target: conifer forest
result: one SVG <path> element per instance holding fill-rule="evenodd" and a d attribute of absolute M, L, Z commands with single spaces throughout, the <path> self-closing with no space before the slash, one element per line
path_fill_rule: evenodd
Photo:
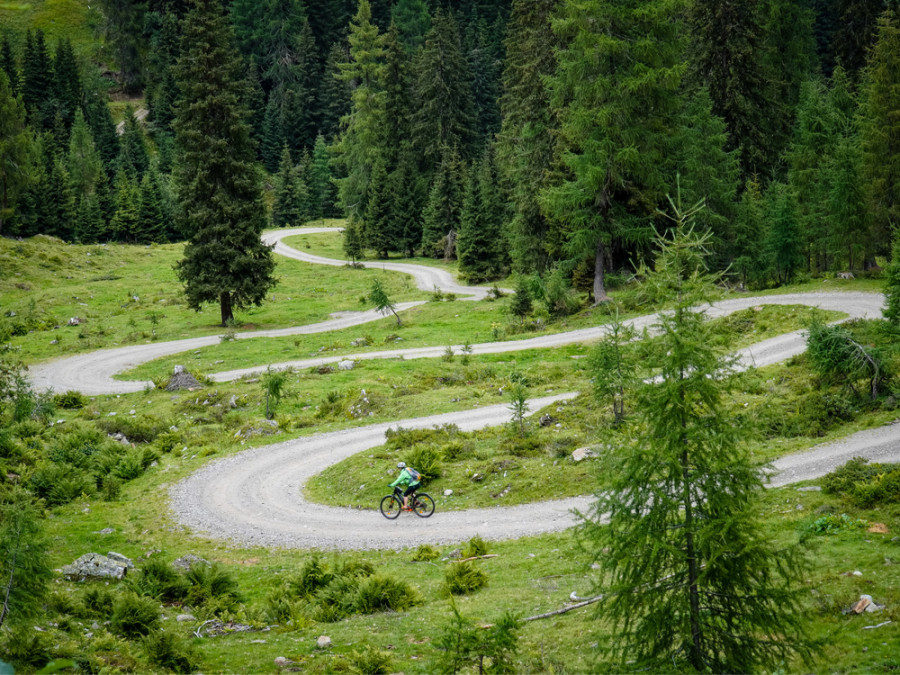
<path fill-rule="evenodd" d="M 900 0 L 0 0 L 0 673 L 113 673 L 890 673 L 900 668 L 900 81 Z"/>

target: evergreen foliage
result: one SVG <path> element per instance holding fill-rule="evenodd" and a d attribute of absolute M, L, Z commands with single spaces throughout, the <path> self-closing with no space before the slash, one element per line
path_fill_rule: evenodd
<path fill-rule="evenodd" d="M 149 155 L 143 131 L 140 124 L 136 118 L 133 110 L 130 106 L 125 109 L 124 122 L 124 129 L 121 135 L 119 156 L 118 161 L 119 166 L 139 181 L 149 167 Z"/>
<path fill-rule="evenodd" d="M 499 197 L 493 154 L 488 148 L 477 166 L 473 166 L 469 173 L 461 211 L 457 250 L 460 273 L 468 282 L 479 283 L 499 278 L 503 275 L 505 258 L 505 244 L 502 234 L 503 212 Z"/>
<path fill-rule="evenodd" d="M 4 34 L 0 39 L 0 68 L 6 75 L 8 79 L 8 85 L 14 97 L 18 94 L 18 91 L 20 82 L 18 66 L 9 40 L 8 35 Z"/>
<path fill-rule="evenodd" d="M 13 217 L 19 196 L 27 187 L 32 179 L 30 168 L 34 160 L 34 149 L 30 131 L 26 126 L 26 113 L 21 98 L 15 97 L 5 72 L 0 72 L 0 234 L 4 234 L 4 225 Z"/>
<path fill-rule="evenodd" d="M 363 256 L 364 252 L 362 228 L 360 222 L 354 219 L 349 219 L 343 231 L 343 249 L 352 264 L 356 264 Z"/>
<path fill-rule="evenodd" d="M 800 556 L 795 549 L 779 550 L 757 520 L 758 497 L 764 475 L 739 440 L 739 423 L 723 409 L 729 363 L 712 344 L 702 312 L 694 309 L 711 297 L 715 280 L 705 272 L 705 248 L 709 235 L 699 235 L 690 222 L 697 210 L 672 203 L 674 226 L 670 237 L 657 240 L 661 251 L 645 283 L 657 297 L 669 297 L 674 309 L 661 315 L 656 326 L 658 337 L 645 353 L 644 363 L 660 375 L 640 386 L 638 408 L 643 416 L 639 439 L 616 456 L 598 493 L 598 499 L 582 522 L 581 534 L 600 567 L 604 599 L 597 614 L 613 626 L 606 649 L 618 666 L 700 672 L 746 672 L 775 668 L 795 652 L 805 653 L 799 611 Z"/>
<path fill-rule="evenodd" d="M 138 243 L 163 243 L 167 241 L 166 211 L 164 207 L 164 200 L 157 173 L 152 167 L 141 179 L 138 195 L 138 217 L 136 233 L 136 239 Z"/>
<path fill-rule="evenodd" d="M 418 166 L 418 157 L 410 141 L 402 143 L 396 168 L 390 176 L 393 199 L 391 203 L 391 218 L 397 230 L 397 249 L 403 251 L 409 256 L 413 256 L 417 248 L 422 244 L 423 234 L 422 216 L 427 194 L 427 186 Z"/>
<path fill-rule="evenodd" d="M 141 192 L 137 178 L 131 176 L 124 168 L 120 168 L 116 176 L 115 184 L 114 213 L 110 222 L 108 235 L 112 241 L 135 243 L 140 240 Z"/>
<path fill-rule="evenodd" d="M 760 245 L 765 233 L 765 205 L 759 184 L 753 180 L 747 180 L 737 210 L 736 219 L 732 234 L 731 251 L 733 258 L 732 268 L 744 288 L 763 279 L 765 254 Z"/>
<path fill-rule="evenodd" d="M 423 44 L 425 36 L 430 28 L 431 21 L 427 3 L 423 0 L 398 0 L 391 11 L 392 22 L 396 25 L 401 40 L 408 54 L 412 54 Z"/>
<path fill-rule="evenodd" d="M 306 213 L 305 208 L 307 199 L 306 188 L 299 174 L 298 168 L 294 164 L 286 144 L 283 149 L 276 182 L 275 193 L 272 211 L 272 227 L 301 226 L 306 219 Z"/>
<path fill-rule="evenodd" d="M 378 311 L 385 315 L 389 312 L 393 314 L 396 319 L 398 327 L 402 325 L 401 320 L 395 309 L 394 303 L 389 298 L 380 280 L 376 278 L 373 281 L 369 296 L 369 299 Z"/>
<path fill-rule="evenodd" d="M 891 259 L 886 272 L 885 299 L 885 308 L 883 312 L 885 318 L 894 325 L 900 324 L 900 236 L 895 232 L 892 246 Z"/>
<path fill-rule="evenodd" d="M 259 239 L 265 220 L 259 176 L 254 165 L 255 152 L 243 104 L 246 86 L 240 57 L 233 48 L 231 31 L 214 0 L 197 0 L 183 24 L 182 54 L 175 71 L 180 93 L 174 123 L 178 159 L 175 177 L 182 233 L 190 238 L 176 271 L 185 288 L 188 305 L 198 311 L 206 302 L 219 302 L 222 326 L 233 320 L 233 309 L 261 304 L 270 288 L 276 283 L 271 250 Z"/>
<path fill-rule="evenodd" d="M 397 249 L 397 238 L 394 229 L 394 222 L 391 217 L 390 190 L 391 186 L 389 182 L 383 159 L 378 158 L 372 170 L 368 186 L 367 203 L 363 229 L 365 242 L 368 248 L 373 249 L 379 257 L 387 259 L 389 251 Z"/>
<path fill-rule="evenodd" d="M 17 488 L 5 488 L 0 495 L 0 597 L 2 601 L 0 608 L 0 626 L 20 626 L 43 611 L 43 601 L 53 576 L 52 570 L 48 564 L 47 543 L 43 536 L 41 526 L 42 515 L 29 494 Z"/>
<path fill-rule="evenodd" d="M 424 256 L 441 257 L 448 260 L 455 256 L 455 240 L 458 232 L 462 208 L 464 185 L 464 168 L 454 148 L 445 147 L 442 159 L 434 179 L 429 195 L 428 202 L 423 215 L 422 251 Z"/>
<path fill-rule="evenodd" d="M 769 228 L 766 238 L 766 247 L 773 276 L 778 284 L 788 284 L 803 263 L 799 229 L 797 222 L 794 198 L 787 186 L 782 183 L 773 183 L 766 193 L 766 212 Z"/>
<path fill-rule="evenodd" d="M 67 158 L 67 165 L 73 189 L 78 201 L 95 193 L 103 166 L 89 127 L 81 110 L 76 111 L 70 137 Z"/>
<path fill-rule="evenodd" d="M 29 31 L 26 35 L 22 65 L 22 87 L 21 92 L 29 122 L 36 130 L 41 131 L 49 128 L 52 122 L 52 112 L 49 104 L 52 98 L 53 78 L 53 65 L 49 50 L 44 39 L 44 34 L 40 29 L 33 33 Z"/>

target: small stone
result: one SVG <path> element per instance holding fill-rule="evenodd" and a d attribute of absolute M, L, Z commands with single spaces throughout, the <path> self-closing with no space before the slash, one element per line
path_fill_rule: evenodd
<path fill-rule="evenodd" d="M 192 554 L 188 554 L 172 562 L 172 566 L 180 570 L 187 571 L 194 565 L 201 565 L 210 566 L 210 563 L 206 560 L 198 556 Z"/>
<path fill-rule="evenodd" d="M 286 657 L 280 656 L 274 659 L 274 665 L 279 668 L 282 668 L 286 666 L 290 663 Z"/>
<path fill-rule="evenodd" d="M 236 395 L 232 395 L 229 401 L 229 408 L 234 409 L 238 407 L 237 401 L 237 397 Z"/>
<path fill-rule="evenodd" d="M 182 373 L 186 370 L 185 369 L 183 365 L 176 365 L 173 371 L 173 375 L 177 375 Z"/>
<path fill-rule="evenodd" d="M 445 489 L 443 492 L 443 496 L 448 497 L 452 495 L 453 494 L 453 490 L 451 489 Z"/>
<path fill-rule="evenodd" d="M 184 614 L 178 614 L 176 617 L 176 621 L 180 623 L 185 622 L 193 622 L 197 620 L 192 614 L 186 613 Z"/>
<path fill-rule="evenodd" d="M 115 533 L 115 529 L 111 528 L 110 526 L 99 531 L 93 532 L 96 534 L 106 535 Z"/>
<path fill-rule="evenodd" d="M 55 345 L 59 344 L 59 341 L 55 339 L 50 342 L 51 345 Z"/>
<path fill-rule="evenodd" d="M 582 447 L 584 448 L 579 448 L 572 452 L 572 458 L 575 462 L 579 462 L 585 459 L 596 457 L 596 455 L 592 449 L 587 447 Z"/>
<path fill-rule="evenodd" d="M 819 486 L 805 486 L 807 487 L 803 487 L 797 488 L 797 491 L 802 492 L 818 492 L 822 490 L 823 489 Z"/>
<path fill-rule="evenodd" d="M 804 510 L 805 507 L 801 504 L 797 504 L 795 507 L 795 510 L 799 511 Z"/>
<path fill-rule="evenodd" d="M 343 360 L 338 363 L 338 369 L 342 371 L 349 371 L 355 369 L 356 362 L 352 360 Z"/>
<path fill-rule="evenodd" d="M 258 640 L 252 640 L 251 639 L 250 644 L 266 644 L 266 640 L 260 639 L 256 639 Z"/>
<path fill-rule="evenodd" d="M 322 635 L 324 636 L 319 636 L 317 640 L 316 645 L 318 649 L 329 649 L 332 645 L 332 641 L 330 637 Z"/>

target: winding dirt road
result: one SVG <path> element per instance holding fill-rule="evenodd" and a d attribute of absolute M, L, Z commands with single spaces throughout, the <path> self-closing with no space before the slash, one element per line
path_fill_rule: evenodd
<path fill-rule="evenodd" d="M 508 539 L 566 529 L 576 521 L 572 511 L 587 508 L 589 496 L 510 507 L 442 512 L 440 494 L 437 513 L 427 521 L 406 513 L 396 521 L 387 521 L 376 512 L 324 506 L 307 502 L 300 496 L 305 481 L 328 466 L 384 442 L 384 433 L 389 427 L 424 428 L 452 422 L 467 431 L 503 423 L 511 417 L 507 406 L 501 405 L 327 433 L 252 449 L 211 463 L 170 489 L 174 518 L 195 532 L 249 546 L 300 548 L 392 548 L 414 544 L 458 542 L 477 534 L 488 540 Z M 71 357 L 32 367 L 29 374 L 36 386 L 61 390 L 76 389 L 89 394 L 141 391 L 146 383 L 115 381 L 112 376 L 149 360 L 218 343 L 218 336 L 203 338 L 120 348 Z M 875 461 L 900 461 L 900 425 L 888 425 L 775 461 L 770 485 L 781 486 L 818 477 L 854 456 L 865 456 Z M 762 304 L 803 304 L 846 313 L 851 319 L 880 317 L 883 298 L 880 294 L 836 292 L 745 297 L 718 302 L 706 309 L 711 318 Z M 472 345 L 474 355 L 554 347 L 600 339 L 606 330 L 601 326 L 522 340 Z M 802 352 L 806 346 L 800 330 L 755 345 L 739 352 L 739 367 L 768 365 Z M 442 270 L 402 263 L 377 263 L 378 267 L 413 274 L 419 287 L 483 298 L 489 289 L 461 286 Z M 433 358 L 444 354 L 445 347 L 400 349 L 268 364 L 277 368 L 308 367 L 344 359 Z M 238 339 L 329 331 L 377 320 L 382 316 L 375 311 L 346 314 L 319 324 L 278 330 L 238 334 Z M 306 228 L 269 233 L 263 237 L 282 256 L 316 264 L 341 265 L 345 262 L 309 255 L 287 246 L 281 239 L 298 234 L 324 232 L 335 228 Z M 215 380 L 226 381 L 266 369 L 262 367 L 213 374 Z M 574 393 L 530 401 L 531 411 L 573 397 Z M 655 322 L 655 314 L 628 321 L 639 330 Z"/>

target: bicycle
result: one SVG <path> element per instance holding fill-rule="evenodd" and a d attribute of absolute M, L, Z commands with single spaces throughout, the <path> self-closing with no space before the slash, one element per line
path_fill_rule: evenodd
<path fill-rule="evenodd" d="M 408 496 L 410 505 L 409 510 L 413 511 L 418 516 L 424 518 L 430 517 L 434 512 L 435 508 L 435 504 L 432 498 L 428 494 L 415 491 Z M 400 514 L 403 509 L 403 494 L 398 486 L 392 494 L 383 497 L 380 503 L 380 511 L 385 518 L 392 519 L 396 519 Z"/>

